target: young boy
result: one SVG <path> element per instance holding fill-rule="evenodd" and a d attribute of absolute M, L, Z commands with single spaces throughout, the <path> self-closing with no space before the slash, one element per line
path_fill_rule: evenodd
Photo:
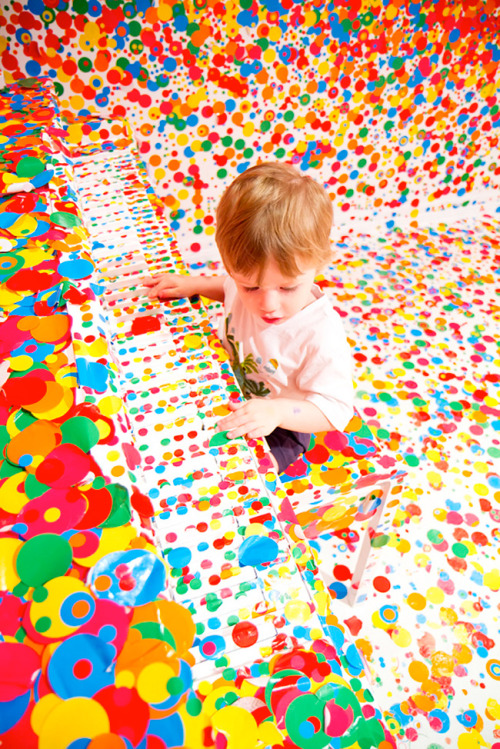
<path fill-rule="evenodd" d="M 246 401 L 228 404 L 232 412 L 217 425 L 232 438 L 244 435 L 250 438 L 266 437 L 276 470 L 281 473 L 308 448 L 312 432 L 345 429 L 353 413 L 353 391 L 350 350 L 341 321 L 330 301 L 314 283 L 314 278 L 331 259 L 330 233 L 333 217 L 332 204 L 325 190 L 316 182 L 286 163 L 262 163 L 247 170 L 236 178 L 223 195 L 216 213 L 216 242 L 228 276 L 190 276 L 165 274 L 146 281 L 150 298 L 167 299 L 199 294 L 225 304 L 225 326 L 221 336 Z"/>

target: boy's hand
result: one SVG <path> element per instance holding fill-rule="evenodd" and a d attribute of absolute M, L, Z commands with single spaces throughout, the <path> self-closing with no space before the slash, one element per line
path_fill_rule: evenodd
<path fill-rule="evenodd" d="M 265 398 L 253 398 L 244 402 L 231 402 L 227 405 L 233 412 L 220 421 L 217 427 L 217 431 L 227 431 L 230 438 L 236 438 L 244 435 L 250 438 L 259 438 L 270 434 L 279 424 L 281 420 L 281 409 L 277 399 Z"/>
<path fill-rule="evenodd" d="M 196 292 L 192 277 L 183 275 L 165 273 L 165 274 L 154 276 L 143 281 L 143 285 L 150 289 L 147 293 L 148 298 L 153 299 L 172 299 L 193 296 Z"/>

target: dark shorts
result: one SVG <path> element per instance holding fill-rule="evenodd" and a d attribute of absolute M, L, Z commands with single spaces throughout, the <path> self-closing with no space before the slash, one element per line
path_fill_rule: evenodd
<path fill-rule="evenodd" d="M 278 464 L 278 472 L 281 473 L 302 454 L 308 449 L 311 439 L 311 434 L 293 431 L 277 427 L 273 432 L 266 436 L 266 439 L 272 454 L 275 458 Z"/>

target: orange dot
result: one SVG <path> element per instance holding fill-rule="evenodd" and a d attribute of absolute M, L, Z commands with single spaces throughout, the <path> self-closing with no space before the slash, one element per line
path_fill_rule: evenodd
<path fill-rule="evenodd" d="M 17 322 L 17 328 L 23 331 L 32 330 L 38 326 L 39 322 L 38 318 L 34 317 L 24 317 Z"/>
<path fill-rule="evenodd" d="M 82 619 L 87 616 L 90 609 L 90 605 L 88 600 L 78 600 L 73 606 L 72 610 L 73 616 L 77 619 Z"/>
<path fill-rule="evenodd" d="M 423 610 L 426 606 L 426 600 L 424 596 L 418 593 L 414 592 L 409 595 L 407 599 L 407 604 L 413 609 L 419 611 Z"/>
<path fill-rule="evenodd" d="M 112 733 L 105 734 L 100 734 L 92 739 L 88 745 L 88 749 L 126 749 L 126 745 L 122 738 L 116 734 Z"/>
<path fill-rule="evenodd" d="M 408 671 L 412 679 L 418 682 L 422 682 L 427 679 L 429 674 L 429 670 L 427 666 L 422 662 L 418 661 L 414 661 L 409 664 Z"/>
<path fill-rule="evenodd" d="M 86 540 L 84 535 L 80 533 L 75 533 L 69 540 L 69 542 L 72 547 L 72 548 L 77 549 L 82 546 L 84 545 Z"/>
<path fill-rule="evenodd" d="M 101 575 L 97 577 L 94 583 L 94 586 L 97 591 L 102 592 L 107 590 L 111 587 L 112 583 L 111 578 L 107 575 Z"/>

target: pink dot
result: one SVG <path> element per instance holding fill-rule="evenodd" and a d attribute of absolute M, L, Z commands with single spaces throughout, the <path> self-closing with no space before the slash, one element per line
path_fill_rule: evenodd
<path fill-rule="evenodd" d="M 202 648 L 203 654 L 209 656 L 214 654 L 216 649 L 215 643 L 211 641 L 208 641 L 203 644 Z"/>

